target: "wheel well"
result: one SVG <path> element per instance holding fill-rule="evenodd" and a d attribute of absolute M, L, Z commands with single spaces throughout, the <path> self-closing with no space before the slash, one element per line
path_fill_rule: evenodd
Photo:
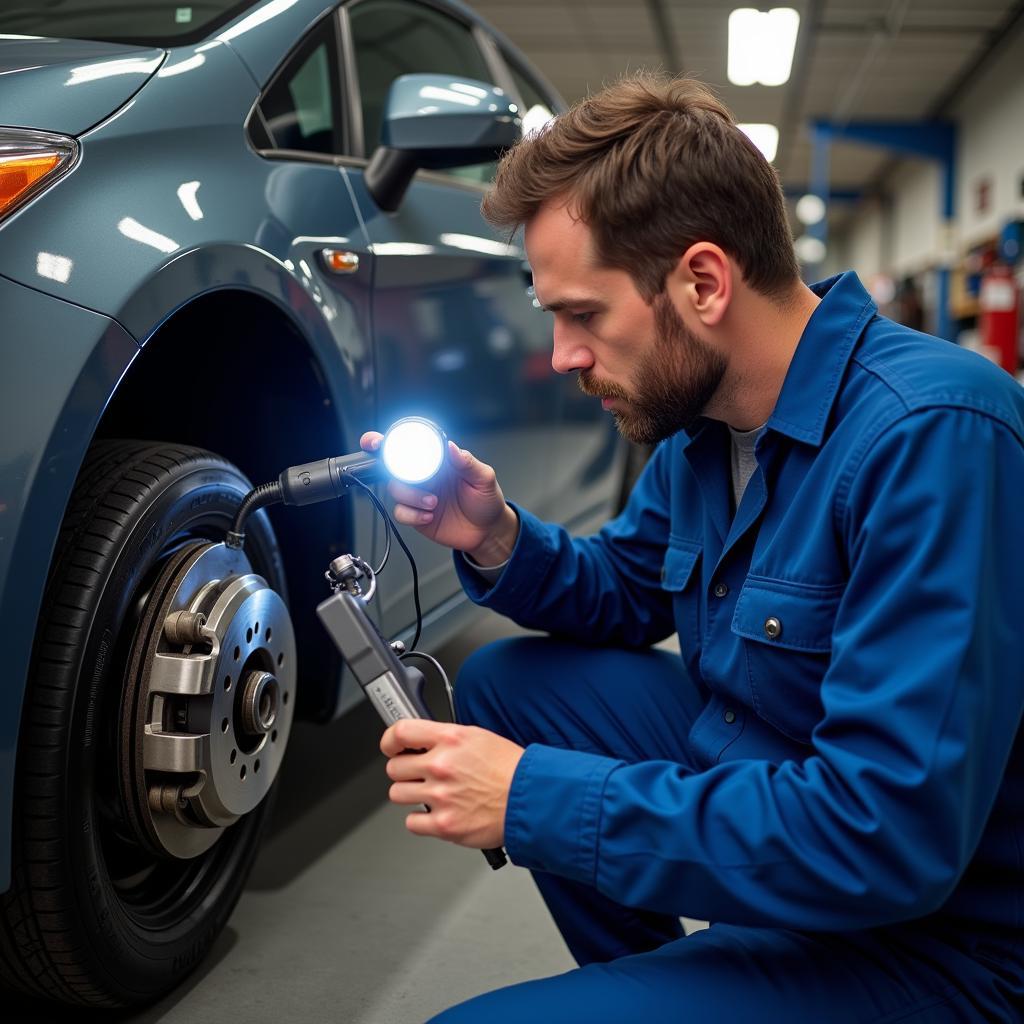
<path fill-rule="evenodd" d="M 148 341 L 117 388 L 99 424 L 96 436 L 187 443 L 211 450 L 236 463 L 256 486 L 273 479 L 286 467 L 346 451 L 333 402 L 308 343 L 293 321 L 272 302 L 247 292 L 221 291 L 199 298 L 177 312 Z M 283 554 L 289 599 L 299 652 L 298 717 L 323 720 L 334 712 L 340 668 L 340 659 L 315 616 L 314 607 L 325 595 L 321 570 L 349 541 L 350 510 L 333 502 L 302 509 L 268 509 Z"/>

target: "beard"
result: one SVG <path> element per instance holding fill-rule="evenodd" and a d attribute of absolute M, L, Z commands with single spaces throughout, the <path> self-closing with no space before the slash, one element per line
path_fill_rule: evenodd
<path fill-rule="evenodd" d="M 617 428 L 626 439 L 637 444 L 654 444 L 692 425 L 703 412 L 721 384 L 728 364 L 726 358 L 688 329 L 666 295 L 662 292 L 652 302 L 657 333 L 653 344 L 640 358 L 633 374 L 630 391 L 616 384 L 600 382 L 582 370 L 577 377 L 578 386 L 586 395 L 617 399 L 625 404 L 626 408 L 613 411 Z"/>

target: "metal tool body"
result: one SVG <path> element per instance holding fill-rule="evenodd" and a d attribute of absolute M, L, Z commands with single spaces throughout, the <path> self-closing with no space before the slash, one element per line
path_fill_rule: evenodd
<path fill-rule="evenodd" d="M 423 697 L 424 676 L 417 670 L 404 665 L 393 647 L 380 633 L 366 611 L 366 600 L 363 596 L 357 579 L 369 569 L 364 562 L 349 555 L 343 555 L 333 561 L 326 575 L 335 592 L 317 607 L 317 613 L 345 661 L 382 719 L 388 726 L 405 718 L 433 719 Z M 508 862 L 504 851 L 498 848 L 482 851 L 494 870 Z"/>

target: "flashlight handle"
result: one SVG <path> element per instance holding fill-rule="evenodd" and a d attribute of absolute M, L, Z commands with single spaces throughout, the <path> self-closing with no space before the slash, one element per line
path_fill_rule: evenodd
<path fill-rule="evenodd" d="M 283 503 L 287 505 L 305 505 L 342 496 L 351 484 L 353 477 L 357 477 L 364 482 L 370 482 L 380 474 L 381 464 L 377 456 L 360 451 L 291 467 L 280 473 L 279 482 Z"/>

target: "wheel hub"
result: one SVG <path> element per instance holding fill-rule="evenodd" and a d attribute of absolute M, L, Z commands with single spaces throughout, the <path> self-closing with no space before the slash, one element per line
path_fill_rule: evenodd
<path fill-rule="evenodd" d="M 197 857 L 210 848 L 229 826 L 258 806 L 269 791 L 279 769 L 288 740 L 294 710 L 296 657 L 294 634 L 285 602 L 253 569 L 242 551 L 213 543 L 196 545 L 170 561 L 151 593 L 131 664 L 139 668 L 129 680 L 123 716 L 122 775 L 133 821 L 147 844 L 163 854 L 185 859 Z"/>

